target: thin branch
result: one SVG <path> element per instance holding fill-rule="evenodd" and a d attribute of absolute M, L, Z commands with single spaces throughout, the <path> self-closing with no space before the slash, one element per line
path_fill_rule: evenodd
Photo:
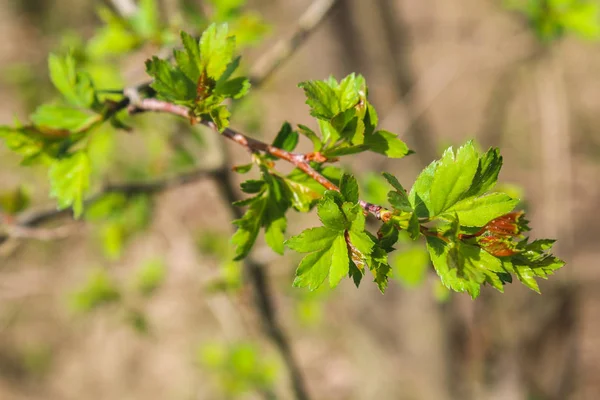
<path fill-rule="evenodd" d="M 200 168 L 195 170 L 185 172 L 172 176 L 144 182 L 132 182 L 120 184 L 107 184 L 97 193 L 86 200 L 84 205 L 90 205 L 106 194 L 115 193 L 120 193 L 128 196 L 132 196 L 138 194 L 153 194 L 164 191 L 198 181 L 204 178 L 214 176 L 218 174 L 220 170 L 218 169 L 207 170 L 206 168 Z M 54 207 L 44 209 L 35 211 L 21 215 L 12 223 L 7 226 L 6 233 L 0 236 L 0 245 L 10 238 L 32 238 L 44 240 L 56 239 L 62 237 L 66 233 L 57 228 L 46 230 L 41 230 L 35 227 L 47 222 L 64 217 L 72 216 L 72 211 L 68 209 L 59 210 Z"/>
<path fill-rule="evenodd" d="M 252 153 L 262 152 L 267 153 L 290 163 L 305 173 L 328 190 L 340 191 L 338 187 L 317 171 L 310 164 L 311 156 L 304 154 L 289 152 L 243 134 L 230 128 L 225 128 L 220 134 L 245 148 Z M 218 128 L 214 122 L 195 117 L 187 107 L 152 98 L 139 100 L 136 104 L 132 104 L 130 110 L 133 113 L 148 111 L 168 113 L 185 118 L 193 124 L 201 124 L 206 126 L 219 133 Z M 381 206 L 372 204 L 361 200 L 359 203 L 364 210 L 379 219 L 384 221 L 388 220 L 391 215 L 390 211 Z"/>
<path fill-rule="evenodd" d="M 256 86 L 261 84 L 273 75 L 273 74 L 283 62 L 289 59 L 334 9 L 341 0 L 315 0 L 299 19 L 291 36 L 280 40 L 266 53 L 258 60 L 252 69 L 250 75 L 252 84 Z"/>

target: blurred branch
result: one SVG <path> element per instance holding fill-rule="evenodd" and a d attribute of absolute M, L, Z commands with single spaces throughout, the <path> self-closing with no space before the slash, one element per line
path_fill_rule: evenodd
<path fill-rule="evenodd" d="M 336 5 L 343 0 L 315 0 L 299 19 L 297 23 L 294 31 L 289 37 L 281 39 L 266 53 L 256 62 L 251 71 L 250 78 L 253 85 L 258 86 L 271 77 L 281 64 L 292 56 L 296 51 L 325 19 L 332 11 Z"/>
<path fill-rule="evenodd" d="M 304 381 L 302 371 L 294 355 L 284 330 L 278 321 L 274 301 L 268 278 L 265 273 L 265 266 L 249 256 L 243 260 L 244 270 L 254 292 L 254 301 L 262 322 L 264 330 L 281 355 L 288 369 L 296 400 L 309 400 L 309 396 Z M 228 206 L 232 215 L 237 219 L 243 218 L 242 209 L 232 204 L 240 199 L 235 190 L 231 172 L 228 168 L 223 168 L 215 176 L 215 181 L 224 200 Z M 223 148 L 224 166 L 229 164 L 227 151 Z"/>
<path fill-rule="evenodd" d="M 96 194 L 88 198 L 85 202 L 86 205 L 90 205 L 106 194 L 115 193 L 120 193 L 130 197 L 139 194 L 154 194 L 195 182 L 204 178 L 214 176 L 220 171 L 217 169 L 208 170 L 205 168 L 200 168 L 195 170 L 185 172 L 169 177 L 143 182 L 134 182 L 118 184 L 108 184 Z M 67 234 L 63 227 L 48 229 L 35 228 L 43 223 L 73 215 L 70 209 L 59 210 L 54 207 L 35 211 L 19 216 L 11 223 L 7 225 L 5 235 L 0 234 L 0 246 L 9 238 L 48 240 L 58 239 L 63 237 Z"/>
<path fill-rule="evenodd" d="M 128 18 L 136 14 L 138 10 L 138 7 L 135 0 L 105 0 L 105 2 L 110 3 L 119 15 L 124 18 Z"/>
<path fill-rule="evenodd" d="M 414 143 L 414 149 L 422 165 L 426 165 L 436 157 L 435 134 L 431 124 L 422 117 L 422 113 L 416 108 L 414 103 L 406 100 L 416 79 L 416 73 L 408 57 L 401 52 L 411 47 L 409 36 L 410 34 L 406 22 L 395 16 L 399 13 L 392 0 L 376 0 L 377 8 L 379 12 L 384 32 L 384 43 L 391 60 L 390 65 L 393 69 L 392 74 L 396 84 L 397 95 L 404 103 L 409 120 L 408 134 Z"/>

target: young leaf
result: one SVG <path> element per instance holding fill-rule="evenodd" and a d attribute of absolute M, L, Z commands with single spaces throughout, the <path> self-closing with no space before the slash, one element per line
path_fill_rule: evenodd
<path fill-rule="evenodd" d="M 316 118 L 323 120 L 328 121 L 338 114 L 341 111 L 339 101 L 335 91 L 325 82 L 321 81 L 307 81 L 299 84 L 298 86 L 304 90 L 307 99 L 306 103 L 310 108 L 310 114 Z"/>
<path fill-rule="evenodd" d="M 410 152 L 409 147 L 394 134 L 387 131 L 381 130 L 369 135 L 365 136 L 364 143 L 371 151 L 387 156 L 390 158 L 401 158 L 411 153 Z"/>
<path fill-rule="evenodd" d="M 95 124 L 102 121 L 101 115 L 88 110 L 61 105 L 46 104 L 37 108 L 35 112 L 31 115 L 31 120 L 35 126 L 60 130 L 66 130 L 75 133 L 81 132 L 87 130 Z"/>
<path fill-rule="evenodd" d="M 479 227 L 483 226 L 492 220 L 508 213 L 512 211 L 520 200 L 512 199 L 507 195 L 503 193 L 492 193 L 483 196 L 461 200 L 448 209 L 446 215 L 458 215 L 461 225 L 472 227 Z"/>
<path fill-rule="evenodd" d="M 358 184 L 356 180 L 353 175 L 347 174 L 343 174 L 340 184 L 340 190 L 345 201 L 355 204 L 359 202 L 359 191 Z"/>
<path fill-rule="evenodd" d="M 228 65 L 233 61 L 235 49 L 235 37 L 230 36 L 227 24 L 211 24 L 204 32 L 200 40 L 200 51 L 202 66 L 210 79 L 218 80 L 225 71 Z"/>
<path fill-rule="evenodd" d="M 79 218 L 83 211 L 84 196 L 89 188 L 90 164 L 88 156 L 85 151 L 79 151 L 65 158 L 54 161 L 51 165 L 49 171 L 49 175 L 51 187 L 51 196 L 57 198 L 59 210 L 72 206 L 75 218 Z"/>
<path fill-rule="evenodd" d="M 196 83 L 192 81 L 179 69 L 173 67 L 169 62 L 155 56 L 151 59 L 146 61 L 146 70 L 149 75 L 155 79 L 150 86 L 158 93 L 159 97 L 171 102 L 188 105 L 192 103 L 196 98 Z"/>
<path fill-rule="evenodd" d="M 445 151 L 436 169 L 435 174 L 431 183 L 430 192 L 431 209 L 429 210 L 432 216 L 436 216 L 445 211 L 457 202 L 466 191 L 470 188 L 478 166 L 479 158 L 472 142 L 469 142 L 457 150 L 456 157 L 451 147 Z"/>
<path fill-rule="evenodd" d="M 299 138 L 298 133 L 294 131 L 289 123 L 285 122 L 278 133 L 272 144 L 273 146 L 290 152 L 294 150 L 298 144 Z"/>

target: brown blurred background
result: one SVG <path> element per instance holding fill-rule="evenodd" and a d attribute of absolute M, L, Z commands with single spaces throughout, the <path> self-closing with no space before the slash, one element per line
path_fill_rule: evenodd
<path fill-rule="evenodd" d="M 600 219 L 596 213 L 600 198 L 600 54 L 598 44 L 566 37 L 549 51 L 542 51 L 534 35 L 518 16 L 505 10 L 499 0 L 344 0 L 298 51 L 254 95 L 264 137 L 272 137 L 283 120 L 312 125 L 297 82 L 357 72 L 365 76 L 383 128 L 398 133 L 417 153 L 398 162 L 370 154 L 351 158 L 347 166 L 355 172 L 390 170 L 408 187 L 419 171 L 445 148 L 475 137 L 482 147 L 499 146 L 505 159 L 500 181 L 521 186 L 535 237 L 557 237 L 557 254 L 568 263 L 552 280 L 541 282 L 542 296 L 514 283 L 502 294 L 487 287 L 475 302 L 463 293 L 440 303 L 432 293 L 433 273 L 422 287 L 409 289 L 393 282 L 383 297 L 367 279 L 358 291 L 349 281 L 311 303 L 291 287 L 295 260 L 277 257 L 261 244 L 255 251 L 256 258 L 267 264 L 280 317 L 303 370 L 312 399 L 566 399 L 591 400 L 600 398 L 600 266 Z M 231 217 L 211 182 L 203 181 L 159 195 L 150 228 L 133 239 L 119 261 L 106 261 L 93 243 L 93 233 L 84 229 L 66 239 L 48 242 L 25 241 L 0 259 L 0 399 L 225 399 L 213 376 L 195 362 L 198 345 L 213 341 L 252 340 L 279 365 L 277 353 L 263 336 L 250 301 L 245 294 L 207 293 L 205 283 L 218 272 L 218 263 L 197 248 L 199 231 L 230 233 Z M 10 124 L 14 115 L 24 120 L 35 105 L 48 97 L 46 59 L 48 52 L 58 47 L 66 30 L 89 36 L 98 25 L 94 2 L 71 0 L 0 0 L 0 124 Z M 168 269 L 165 285 L 142 306 L 152 326 L 151 334 L 141 336 L 125 324 L 123 315 L 105 310 L 83 317 L 70 313 L 65 296 L 84 281 L 91 268 L 102 266 L 123 281 L 144 259 L 162 257 Z M 248 3 L 273 26 L 265 43 L 246 52 L 249 65 L 282 35 L 288 34 L 311 0 L 255 0 Z M 43 171 L 18 167 L 18 159 L 0 148 L 0 189 L 8 189 L 26 181 L 38 206 L 50 205 Z M 125 74 L 126 84 L 145 81 L 140 62 L 147 54 L 138 55 Z M 280 398 L 292 398 L 284 367 L 279 369 L 274 390 Z M 294 234 L 317 220 L 294 214 L 288 233 Z M 230 148 L 237 160 L 248 162 L 243 150 Z M 136 130 L 127 140 L 132 147 L 144 133 Z M 172 10 L 176 1 L 164 0 L 164 10 Z M 310 324 L 300 313 L 310 307 Z M 241 398 L 261 398 L 252 391 Z M 30 75 L 16 73 L 25 65 Z"/>

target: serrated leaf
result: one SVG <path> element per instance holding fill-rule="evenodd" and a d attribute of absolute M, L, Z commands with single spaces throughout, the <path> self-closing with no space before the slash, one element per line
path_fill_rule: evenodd
<path fill-rule="evenodd" d="M 328 275 L 332 260 L 332 248 L 326 248 L 307 255 L 302 259 L 296 272 L 296 276 L 293 282 L 293 287 L 308 287 L 309 290 L 316 290 L 321 285 Z"/>
<path fill-rule="evenodd" d="M 89 187 L 90 167 L 90 163 L 87 153 L 82 150 L 65 158 L 54 161 L 51 165 L 49 170 L 49 174 L 51 189 L 50 195 L 58 200 L 58 209 L 63 209 L 72 206 L 75 218 L 79 218 L 83 211 L 83 207 L 84 197 Z"/>
<path fill-rule="evenodd" d="M 338 235 L 333 242 L 331 247 L 332 257 L 331 267 L 329 273 L 329 277 L 330 287 L 333 288 L 337 286 L 341 280 L 343 278 L 349 273 L 349 258 L 347 245 L 343 235 Z"/>
<path fill-rule="evenodd" d="M 390 132 L 382 130 L 380 130 L 364 137 L 364 144 L 372 151 L 384 155 L 390 158 L 401 158 L 411 153 L 408 146 L 394 134 Z"/>
<path fill-rule="evenodd" d="M 341 111 L 339 102 L 336 93 L 326 82 L 320 81 L 307 81 L 299 84 L 298 86 L 304 90 L 306 97 L 306 103 L 310 108 L 310 114 L 316 118 L 328 121 L 338 114 Z"/>
<path fill-rule="evenodd" d="M 397 191 L 406 193 L 406 191 L 402 185 L 400 183 L 395 176 L 386 172 L 381 173 L 383 176 L 392 187 Z"/>
<path fill-rule="evenodd" d="M 232 237 L 231 242 L 236 247 L 234 260 L 240 260 L 246 257 L 252 248 L 255 242 L 261 227 L 262 217 L 266 204 L 266 198 L 258 198 L 250 204 L 250 206 L 242 218 L 232 221 L 238 228 Z"/>
<path fill-rule="evenodd" d="M 478 196 L 488 191 L 492 190 L 496 183 L 503 161 L 498 149 L 494 148 L 490 148 L 485 154 L 481 156 L 478 163 L 478 167 L 470 188 L 464 195 L 465 199 L 467 197 Z"/>
<path fill-rule="evenodd" d="M 311 252 L 330 247 L 334 239 L 339 236 L 339 232 L 330 229 L 326 227 L 318 227 L 305 230 L 300 234 L 292 237 L 285 241 L 285 245 L 294 251 L 302 253 Z"/>
<path fill-rule="evenodd" d="M 45 135 L 31 127 L 22 127 L 16 128 L 5 126 L 0 126 L 0 137 L 4 142 L 6 147 L 23 157 L 22 164 L 31 164 L 36 161 L 48 161 L 56 155 L 56 151 L 52 151 L 54 142 L 58 144 L 65 138 L 60 136 L 56 137 Z"/>
<path fill-rule="evenodd" d="M 90 80 L 87 76 L 76 71 L 75 59 L 70 54 L 64 57 L 61 57 L 54 54 L 49 54 L 48 63 L 50 78 L 54 85 L 61 93 L 68 102 L 73 105 L 86 108 L 91 106 L 94 101 L 95 96 L 93 86 Z"/>
<path fill-rule="evenodd" d="M 229 120 L 231 113 L 227 107 L 222 105 L 211 109 L 209 114 L 214 123 L 217 125 L 219 132 L 223 132 L 229 125 Z"/>
<path fill-rule="evenodd" d="M 155 56 L 151 59 L 146 61 L 146 70 L 149 75 L 155 79 L 150 86 L 158 93 L 160 98 L 179 104 L 190 104 L 194 102 L 196 98 L 196 83 L 192 81 L 180 70 L 173 67 L 170 63 Z"/>
<path fill-rule="evenodd" d="M 447 210 L 457 202 L 471 186 L 472 182 L 477 170 L 479 159 L 475 148 L 472 142 L 469 142 L 458 149 L 455 157 L 452 147 L 445 151 L 437 166 L 430 188 L 430 199 L 431 207 L 430 212 L 431 216 L 436 216 Z"/>
<path fill-rule="evenodd" d="M 251 85 L 249 79 L 244 77 L 237 77 L 226 81 L 222 83 L 218 83 L 215 87 L 215 93 L 226 98 L 239 99 L 245 96 L 249 92 Z"/>
<path fill-rule="evenodd" d="M 264 190 L 266 186 L 266 182 L 263 180 L 251 180 L 253 179 L 242 182 L 240 185 L 241 190 L 246 193 L 251 194 L 259 193 L 263 191 Z"/>
<path fill-rule="evenodd" d="M 354 176 L 349 174 L 344 174 L 340 182 L 340 191 L 346 202 L 349 202 L 354 204 L 358 203 L 359 199 L 359 191 L 358 184 Z"/>
<path fill-rule="evenodd" d="M 431 206 L 430 195 L 430 188 L 438 165 L 438 161 L 433 161 L 420 173 L 412 187 L 409 196 L 409 200 L 418 217 L 425 218 L 430 217 L 430 211 Z"/>
<path fill-rule="evenodd" d="M 366 86 L 364 78 L 360 75 L 352 73 L 346 77 L 340 82 L 337 90 L 340 101 L 341 110 L 347 110 L 357 105 L 361 99 L 361 95 L 366 98 Z"/>
<path fill-rule="evenodd" d="M 184 50 L 175 50 L 173 54 L 180 70 L 193 82 L 198 82 L 201 74 L 200 50 L 198 41 L 191 35 L 182 30 L 180 35 Z"/>
<path fill-rule="evenodd" d="M 505 273 L 502 263 L 499 259 L 489 254 L 479 247 L 461 243 L 446 243 L 441 239 L 434 237 L 427 237 L 427 247 L 435 269 L 444 285 L 453 290 L 459 292 L 468 292 L 472 298 L 478 297 L 481 285 L 486 282 L 498 289 L 502 291 L 502 285 L 498 277 L 498 273 Z"/>
<path fill-rule="evenodd" d="M 229 30 L 227 24 L 211 24 L 204 32 L 200 40 L 200 52 L 202 65 L 208 76 L 216 81 L 220 78 L 234 58 L 235 46 L 235 38 L 229 35 Z"/>
<path fill-rule="evenodd" d="M 469 198 L 459 201 L 447 210 L 447 214 L 452 215 L 457 215 L 461 225 L 472 227 L 482 227 L 492 220 L 503 215 L 507 214 L 512 211 L 520 200 L 512 199 L 507 195 L 503 193 L 491 193 L 484 196 Z"/>
<path fill-rule="evenodd" d="M 317 213 L 322 223 L 327 227 L 333 230 L 341 231 L 345 230 L 347 226 L 347 222 L 345 217 L 343 213 L 335 202 L 332 197 L 326 196 L 318 203 Z"/>

